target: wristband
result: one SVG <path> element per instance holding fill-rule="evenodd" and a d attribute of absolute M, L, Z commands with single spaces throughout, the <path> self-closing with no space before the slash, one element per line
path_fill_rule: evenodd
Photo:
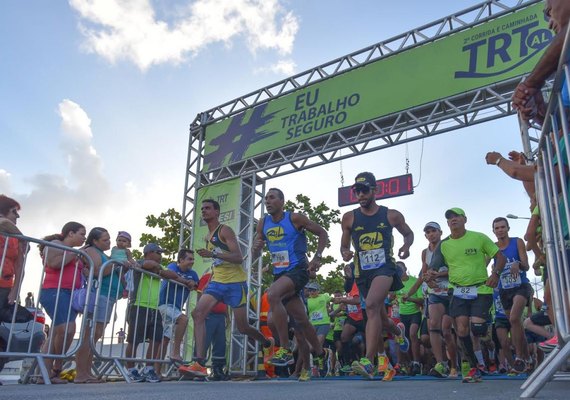
<path fill-rule="evenodd" d="M 495 163 L 496 166 L 499 166 L 500 162 L 502 161 L 503 157 L 499 157 Z"/>

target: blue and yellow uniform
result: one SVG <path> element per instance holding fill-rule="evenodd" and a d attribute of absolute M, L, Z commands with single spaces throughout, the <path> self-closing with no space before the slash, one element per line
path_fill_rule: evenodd
<path fill-rule="evenodd" d="M 242 265 L 225 261 L 219 258 L 213 258 L 212 269 L 212 278 L 204 293 L 213 296 L 218 300 L 233 308 L 241 307 L 245 306 L 247 299 L 247 275 Z M 220 231 L 224 225 L 220 224 L 214 231 L 206 244 L 206 249 L 210 251 L 214 251 L 219 254 L 229 253 L 230 251 L 226 243 L 222 242 L 220 235 Z"/>

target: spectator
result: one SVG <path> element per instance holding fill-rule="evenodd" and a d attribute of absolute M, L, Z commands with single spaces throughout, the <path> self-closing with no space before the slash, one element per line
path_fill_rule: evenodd
<path fill-rule="evenodd" d="M 65 354 L 72 343 L 76 330 L 75 322 L 77 313 L 71 306 L 72 291 L 81 287 L 81 274 L 85 265 L 81 258 L 75 253 L 48 246 L 40 245 L 40 252 L 44 266 L 44 278 L 38 300 L 52 321 L 51 339 L 47 340 L 51 343 L 47 353 L 57 355 Z M 82 246 L 85 241 L 86 229 L 82 224 L 75 222 L 68 222 L 62 228 L 61 233 L 48 236 L 42 240 L 71 248 Z M 55 384 L 66 383 L 68 381 L 58 378 L 62 368 L 62 359 L 46 359 L 46 367 L 50 374 L 50 381 Z"/>
<path fill-rule="evenodd" d="M 109 322 L 113 314 L 115 302 L 122 291 L 121 279 L 122 273 L 122 267 L 108 266 L 103 270 L 100 269 L 110 258 L 103 252 L 110 249 L 110 236 L 107 230 L 103 228 L 96 227 L 89 232 L 84 250 L 93 260 L 94 274 L 93 276 L 99 278 L 99 282 L 100 286 L 99 291 L 98 305 L 93 314 L 89 313 L 85 316 L 93 321 L 94 329 L 93 342 L 95 343 L 102 337 L 105 327 Z M 83 340 L 76 354 L 76 365 L 77 373 L 74 383 L 103 383 L 103 380 L 93 375 L 91 370 L 93 355 L 90 344 L 91 338 L 91 329 L 89 324 L 86 324 Z"/>
<path fill-rule="evenodd" d="M 159 309 L 163 323 L 163 349 L 167 348 L 171 338 L 173 338 L 173 342 L 170 350 L 170 359 L 176 363 L 182 363 L 181 348 L 182 340 L 185 334 L 188 323 L 188 316 L 182 312 L 183 307 L 187 300 L 191 290 L 197 286 L 199 279 L 197 274 L 192 268 L 194 261 L 194 251 L 187 249 L 183 249 L 178 252 L 177 262 L 170 263 L 167 267 L 161 274 L 162 279 L 159 295 Z M 174 280 L 183 284 L 186 287 L 169 282 L 168 279 Z"/>

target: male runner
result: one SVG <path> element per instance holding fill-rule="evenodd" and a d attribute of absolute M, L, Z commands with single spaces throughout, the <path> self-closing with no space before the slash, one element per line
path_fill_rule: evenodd
<path fill-rule="evenodd" d="M 283 192 L 276 188 L 270 188 L 265 195 L 265 203 L 267 215 L 259 221 L 252 249 L 253 258 L 257 258 L 266 243 L 270 252 L 273 266 L 274 281 L 267 291 L 270 307 L 269 320 L 275 327 L 280 344 L 271 361 L 273 365 L 282 366 L 291 365 L 294 361 L 288 334 L 288 316 L 295 322 L 295 328 L 300 330 L 310 345 L 313 353 L 313 360 L 323 376 L 328 373 L 330 349 L 324 349 L 317 336 L 315 329 L 308 319 L 305 306 L 301 297 L 301 292 L 309 280 L 309 272 L 316 272 L 321 265 L 322 253 L 328 242 L 328 234 L 321 226 L 309 219 L 305 215 L 284 210 L 285 201 Z M 318 236 L 317 250 L 310 263 L 307 258 L 307 239 L 305 230 Z"/>
<path fill-rule="evenodd" d="M 507 260 L 506 266 L 500 276 L 499 283 L 499 291 L 500 301 L 509 320 L 512 340 L 516 354 L 511 372 L 518 374 L 524 373 L 527 369 L 527 362 L 529 354 L 522 322 L 522 317 L 524 310 L 530 303 L 533 291 L 526 273 L 529 268 L 525 245 L 522 239 L 509 237 L 510 228 L 507 219 L 503 217 L 493 219 L 493 231 L 497 239 L 496 243 Z"/>
<path fill-rule="evenodd" d="M 394 334 L 399 336 L 404 333 L 393 324 L 389 323 L 384 303 L 389 291 L 395 291 L 401 289 L 403 285 L 397 273 L 397 269 L 393 255 L 393 228 L 397 229 L 403 237 L 404 243 L 398 252 L 399 258 L 404 259 L 409 256 L 409 249 L 413 242 L 413 232 L 406 223 L 404 217 L 399 211 L 378 205 L 375 200 L 376 188 L 376 178 L 371 172 L 362 172 L 356 176 L 355 183 L 352 188 L 359 202 L 360 207 L 344 214 L 342 220 L 341 253 L 344 261 L 354 261 L 355 266 L 354 275 L 361 295 L 365 300 L 367 319 L 365 331 L 366 341 L 366 357 L 353 363 L 353 370 L 363 376 L 371 379 L 375 371 L 372 363 L 380 348 L 379 365 L 388 367 L 382 336 L 383 327 L 392 329 Z M 354 253 L 351 249 L 351 243 L 354 248 Z"/>
<path fill-rule="evenodd" d="M 469 383 L 482 382 L 481 374 L 477 367 L 478 362 L 474 352 L 473 343 L 469 330 L 477 337 L 484 337 L 487 333 L 487 321 L 489 317 L 489 311 L 493 301 L 492 296 L 493 288 L 497 286 L 499 276 L 505 266 L 506 260 L 495 243 L 483 233 L 465 230 L 465 225 L 467 218 L 464 211 L 459 208 L 451 208 L 444 213 L 451 232 L 450 236 L 441 241 L 434 254 L 429 267 L 438 271 L 444 266 L 448 266 L 449 282 L 453 292 L 450 302 L 450 316 L 455 319 L 456 332 L 470 365 L 470 371 L 463 376 L 463 383 Z M 490 278 L 487 273 L 487 262 L 494 257 L 496 261 Z"/>
<path fill-rule="evenodd" d="M 249 325 L 247 314 L 247 275 L 242 265 L 243 257 L 234 231 L 229 227 L 219 222 L 220 206 L 216 200 L 207 199 L 202 202 L 201 210 L 202 218 L 207 224 L 209 231 L 206 241 L 206 248 L 196 250 L 201 257 L 212 259 L 212 277 L 209 284 L 202 294 L 192 314 L 195 332 L 195 356 L 192 363 L 179 367 L 179 371 L 192 374 L 198 377 L 204 377 L 208 375 L 205 365 L 206 350 L 205 346 L 206 320 L 210 312 L 219 301 L 232 308 L 234 318 L 239 332 L 263 344 L 265 351 L 269 351 L 274 344 L 258 330 Z"/>

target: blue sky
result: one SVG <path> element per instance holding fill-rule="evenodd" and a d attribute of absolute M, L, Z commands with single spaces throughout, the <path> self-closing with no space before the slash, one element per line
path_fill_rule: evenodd
<path fill-rule="evenodd" d="M 41 237 L 58 231 L 69 220 L 78 220 L 88 227 L 105 226 L 113 237 L 118 230 L 131 231 L 137 248 L 139 233 L 146 231 L 145 216 L 174 207 L 181 210 L 189 126 L 197 113 L 297 73 L 479 3 L 475 1 L 436 1 L 414 0 L 397 2 L 353 0 L 236 0 L 220 1 L 110 0 L 30 1 L 6 0 L 0 4 L 0 130 L 3 141 L 0 163 L 0 191 L 19 200 L 23 206 L 19 226 L 30 236 Z M 485 165 L 484 157 L 487 151 L 507 152 L 521 147 L 516 116 L 443 135 L 344 161 L 269 181 L 271 186 L 281 187 L 290 199 L 300 192 L 337 208 L 336 194 L 342 169 L 347 186 L 361 170 L 371 170 L 378 178 L 405 174 L 405 155 L 409 152 L 410 170 L 417 184 L 421 172 L 421 182 L 413 195 L 385 201 L 387 206 L 401 210 L 417 236 L 408 265 L 413 273 L 420 269 L 420 252 L 427 245 L 421 228 L 432 219 L 445 226 L 444 209 L 455 206 L 464 207 L 468 217 L 468 229 L 483 231 L 493 237 L 490 227 L 493 217 L 509 214 L 529 215 L 528 200 L 520 184 L 508 179 L 497 167 Z M 326 252 L 338 258 L 340 226 L 330 231 L 333 247 Z M 526 221 L 511 221 L 511 235 L 523 236 Z"/>

